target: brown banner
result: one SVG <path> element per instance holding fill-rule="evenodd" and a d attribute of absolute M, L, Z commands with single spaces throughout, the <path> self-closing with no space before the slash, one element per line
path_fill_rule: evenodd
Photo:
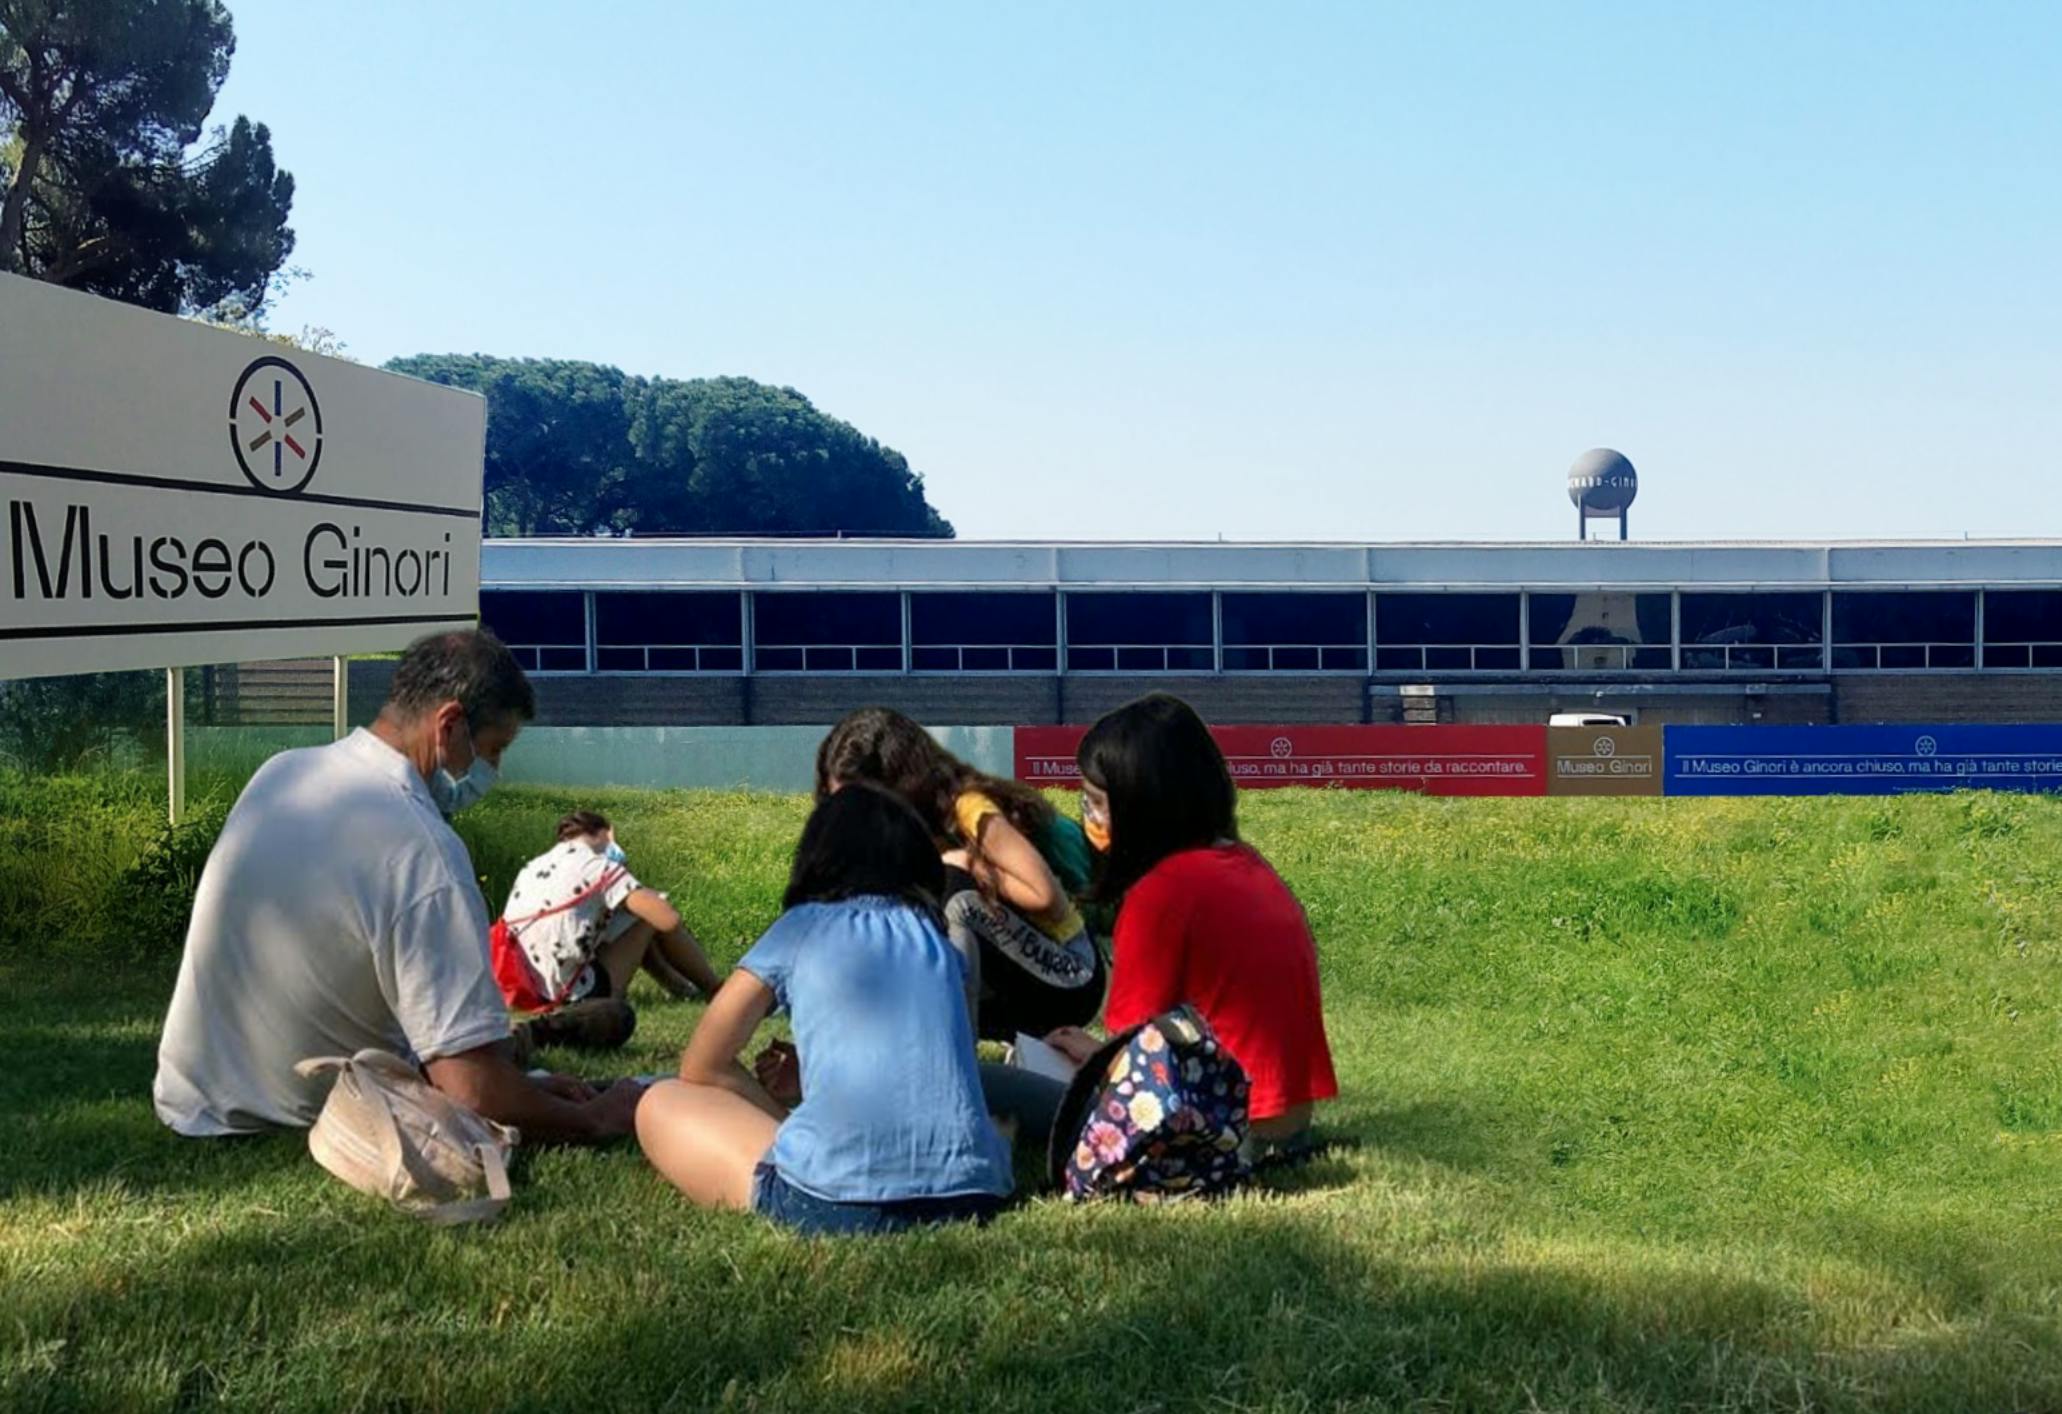
<path fill-rule="evenodd" d="M 1556 796 L 1661 796 L 1663 779 L 1662 728 L 1648 727 L 1549 728 L 1548 735 L 1548 794 Z"/>

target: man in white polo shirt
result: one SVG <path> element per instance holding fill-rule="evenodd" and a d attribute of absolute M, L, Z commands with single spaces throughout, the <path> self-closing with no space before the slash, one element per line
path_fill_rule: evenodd
<path fill-rule="evenodd" d="M 460 1102 L 537 1140 L 598 1141 L 631 1132 L 640 1086 L 624 1081 L 597 1095 L 575 1081 L 533 1082 L 511 1057 L 509 1020 L 488 960 L 488 917 L 466 849 L 446 820 L 491 786 L 502 754 L 534 712 L 533 692 L 512 655 L 490 632 L 478 630 L 425 637 L 403 656 L 378 721 L 331 745 L 281 753 L 256 772 L 229 815 L 200 879 L 180 971 L 160 1047 L 154 1099 L 160 1119 L 182 1135 L 213 1136 L 312 1124 L 330 1082 L 295 1075 L 296 1061 L 376 1047 L 418 1060 L 432 1083 Z"/>

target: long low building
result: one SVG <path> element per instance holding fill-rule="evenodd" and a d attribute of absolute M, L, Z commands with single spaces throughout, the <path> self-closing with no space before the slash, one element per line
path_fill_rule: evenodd
<path fill-rule="evenodd" d="M 1712 543 L 1301 544 L 650 539 L 491 540 L 484 546 L 482 614 L 537 676 L 542 722 L 563 725 L 819 724 L 859 704 L 890 704 L 932 723 L 1013 725 L 1085 721 L 1148 689 L 1178 692 L 1218 722 L 1540 721 L 1554 711 L 1601 709 L 1646 722 L 2062 721 L 2062 540 Z"/>

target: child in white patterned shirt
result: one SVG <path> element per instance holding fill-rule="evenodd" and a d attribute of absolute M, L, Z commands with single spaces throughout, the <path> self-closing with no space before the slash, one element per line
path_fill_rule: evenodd
<path fill-rule="evenodd" d="M 529 862 L 519 874 L 495 932 L 495 969 L 506 999 L 517 1010 L 546 1013 L 575 1002 L 623 998 L 636 972 L 642 967 L 672 996 L 713 996 L 721 980 L 665 895 L 640 883 L 631 873 L 609 820 L 594 811 L 573 811 L 559 823 L 557 846 Z"/>

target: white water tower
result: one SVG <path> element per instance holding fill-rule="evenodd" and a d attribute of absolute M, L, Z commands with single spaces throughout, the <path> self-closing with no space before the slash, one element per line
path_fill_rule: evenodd
<path fill-rule="evenodd" d="M 1621 542 L 1627 538 L 1627 513 L 1637 494 L 1638 480 L 1634 466 L 1622 453 L 1608 448 L 1596 448 L 1581 454 L 1570 468 L 1567 480 L 1569 497 L 1578 509 L 1578 538 L 1586 540 L 1588 523 L 1593 519 L 1618 519 Z"/>

